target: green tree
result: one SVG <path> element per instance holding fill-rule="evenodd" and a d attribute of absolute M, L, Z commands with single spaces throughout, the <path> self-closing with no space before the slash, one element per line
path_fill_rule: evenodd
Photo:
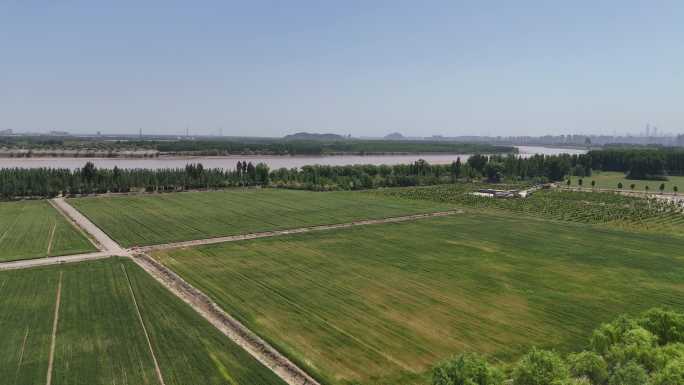
<path fill-rule="evenodd" d="M 457 157 L 456 161 L 451 163 L 451 171 L 452 177 L 454 180 L 459 178 L 459 177 L 461 173 L 461 162 L 460 157 Z"/>
<path fill-rule="evenodd" d="M 631 185 L 630 183 L 630 189 L 633 190 L 634 190 L 636 186 L 633 182 Z"/>
<path fill-rule="evenodd" d="M 256 178 L 256 182 L 263 185 L 267 185 L 269 182 L 269 167 L 264 163 L 259 162 L 256 166 L 255 169 Z"/>
<path fill-rule="evenodd" d="M 660 371 L 655 374 L 653 381 L 653 385 L 677 385 L 684 384 L 684 358 L 678 358 L 670 362 Z"/>
<path fill-rule="evenodd" d="M 97 170 L 95 167 L 94 163 L 90 161 L 86 163 L 82 169 L 82 173 L 84 180 L 90 182 L 94 179 L 96 174 L 97 174 Z"/>
<path fill-rule="evenodd" d="M 660 192 L 663 193 L 665 189 L 665 184 L 663 183 L 661 183 L 659 187 Z"/>
<path fill-rule="evenodd" d="M 469 165 L 476 171 L 480 173 L 482 173 L 484 169 L 484 168 L 488 161 L 488 157 L 480 154 L 474 154 L 468 158 L 467 163 Z"/>
<path fill-rule="evenodd" d="M 630 362 L 625 365 L 616 368 L 610 378 L 609 385 L 647 385 L 650 383 L 647 371 L 640 365 L 634 362 Z"/>
<path fill-rule="evenodd" d="M 481 355 L 467 353 L 446 361 L 436 366 L 432 371 L 432 385 L 501 385 L 504 379 L 503 374 L 499 369 L 488 364 L 486 360 Z"/>
<path fill-rule="evenodd" d="M 678 187 L 677 186 L 673 186 L 673 190 L 675 194 L 678 192 Z"/>
<path fill-rule="evenodd" d="M 664 345 L 672 343 L 684 343 L 684 314 L 673 311 L 660 308 L 653 308 L 643 313 L 637 322 L 644 328 L 657 337 L 659 345 Z"/>
<path fill-rule="evenodd" d="M 622 189 L 623 187 L 623 186 L 622 182 L 619 182 L 617 186 L 618 189 Z"/>
<path fill-rule="evenodd" d="M 571 185 L 571 179 L 567 179 L 566 184 L 569 188 Z"/>
<path fill-rule="evenodd" d="M 593 179 L 591 182 L 592 189 L 595 187 L 596 183 L 595 179 L 594 181 Z"/>
<path fill-rule="evenodd" d="M 503 163 L 498 162 L 494 162 L 490 161 L 485 165 L 484 170 L 484 174 L 486 175 L 489 182 L 496 183 L 500 182 L 503 177 L 504 167 Z"/>
<path fill-rule="evenodd" d="M 609 375 L 607 363 L 602 356 L 594 352 L 589 351 L 586 351 L 574 354 L 570 354 L 567 358 L 567 361 L 572 377 L 587 377 L 593 384 L 602 384 L 606 382 Z"/>
<path fill-rule="evenodd" d="M 578 180 L 578 185 L 581 187 L 583 184 L 583 179 L 581 178 L 579 179 Z"/>
<path fill-rule="evenodd" d="M 563 360 L 554 352 L 533 348 L 529 353 L 522 357 L 513 370 L 513 385 L 552 385 L 569 379 L 569 372 Z"/>

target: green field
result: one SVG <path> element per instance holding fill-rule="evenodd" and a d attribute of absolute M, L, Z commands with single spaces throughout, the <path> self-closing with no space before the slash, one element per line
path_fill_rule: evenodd
<path fill-rule="evenodd" d="M 0 262 L 15 260 L 74 254 L 96 250 L 83 234 L 76 229 L 58 212 L 45 200 L 39 201 L 28 201 L 0 203 Z"/>
<path fill-rule="evenodd" d="M 102 197 L 71 199 L 72 204 L 114 239 L 124 246 L 147 245 L 189 240 L 296 227 L 346 222 L 362 219 L 379 218 L 446 209 L 448 205 L 431 202 L 407 201 L 360 192 L 319 192 L 267 189 L 252 189 L 217 192 L 181 193 L 151 196 Z"/>
<path fill-rule="evenodd" d="M 613 319 L 618 314 L 663 305 L 684 311 L 684 242 L 671 236 L 620 231 L 600 226 L 519 217 L 512 215 L 476 213 L 405 223 L 366 226 L 322 233 L 305 234 L 157 252 L 156 257 L 214 299 L 218 304 L 327 383 L 397 384 L 426 383 L 429 369 L 439 360 L 464 351 L 478 351 L 507 363 L 532 345 L 557 349 L 564 352 L 584 347 L 591 331 L 601 322 Z"/>
<path fill-rule="evenodd" d="M 159 384 L 149 347 L 133 301 L 134 293 L 165 383 L 169 385 L 206 384 L 222 385 L 229 384 L 285 384 L 269 370 L 262 366 L 149 276 L 130 260 L 113 258 L 106 260 L 36 269 L 0 272 L 0 375 L 4 382 L 18 385 L 29 384 L 44 384 L 46 380 L 58 283 L 62 283 L 52 379 L 54 385 L 86 385 L 103 384 L 134 385 Z"/>
<path fill-rule="evenodd" d="M 0 272 L 0 381 L 7 384 L 24 385 L 44 384 L 46 380 L 46 375 L 48 363 L 48 356 L 51 340 L 54 307 L 59 273 L 54 269 L 49 271 L 20 270 L 9 272 Z"/>
<path fill-rule="evenodd" d="M 684 192 L 684 176 L 669 176 L 667 180 L 663 181 L 651 180 L 638 180 L 626 179 L 624 173 L 620 172 L 603 172 L 595 171 L 592 176 L 580 178 L 578 177 L 570 177 L 572 187 L 578 187 L 578 179 L 583 179 L 583 183 L 582 187 L 591 188 L 591 181 L 595 181 L 598 188 L 606 188 L 617 189 L 618 183 L 622 183 L 624 190 L 631 190 L 631 184 L 635 185 L 634 191 L 643 191 L 647 185 L 650 192 L 659 192 L 659 186 L 664 182 L 665 188 L 664 192 L 673 193 L 673 186 L 677 186 L 680 192 Z"/>

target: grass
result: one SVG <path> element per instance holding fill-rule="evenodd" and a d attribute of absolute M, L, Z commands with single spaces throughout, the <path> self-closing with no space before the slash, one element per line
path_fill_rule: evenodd
<path fill-rule="evenodd" d="M 654 192 L 659 192 L 659 186 L 664 182 L 665 188 L 664 192 L 673 193 L 673 186 L 677 186 L 680 192 L 684 191 L 684 176 L 669 176 L 667 181 L 649 180 L 638 180 L 626 179 L 624 173 L 620 172 L 609 172 L 605 171 L 601 172 L 595 171 L 591 176 L 582 178 L 576 177 L 570 177 L 572 187 L 578 187 L 578 180 L 583 178 L 583 183 L 582 187 L 591 188 L 591 181 L 596 181 L 596 188 L 607 188 L 618 189 L 618 183 L 622 183 L 623 189 L 629 191 L 631 184 L 635 185 L 634 191 L 644 191 L 646 186 L 649 186 L 649 191 Z"/>
<path fill-rule="evenodd" d="M 238 384 L 285 384 L 281 380 L 224 336 L 183 302 L 171 294 L 128 259 L 111 258 L 106 260 L 43 268 L 0 272 L 0 379 L 16 385 L 45 384 L 58 280 L 62 272 L 62 288 L 52 380 L 53 385 L 100 384 L 138 385 L 159 384 L 148 344 L 133 301 L 132 290 L 135 295 L 166 385 L 184 385 L 193 383 L 213 385 Z"/>
<path fill-rule="evenodd" d="M 131 196 L 82 198 L 69 200 L 72 204 L 114 239 L 124 246 L 148 245 L 288 228 L 346 222 L 357 220 L 403 215 L 444 209 L 447 205 L 430 202 L 406 201 L 360 192 L 317 192 L 268 189 L 188 193 L 150 196 Z"/>
<path fill-rule="evenodd" d="M 44 201 L 28 201 L 0 203 L 0 262 L 25 259 L 74 254 L 96 250 L 83 234 L 77 230 L 58 212 L 48 203 L 48 202 Z"/>
<path fill-rule="evenodd" d="M 583 347 L 596 325 L 625 312 L 634 312 L 660 305 L 684 310 L 684 258 L 681 251 L 684 244 L 680 239 L 662 235 L 634 233 L 583 224 L 559 222 L 499 214 L 466 214 L 452 217 L 239 242 L 157 252 L 156 257 L 218 302 L 221 306 L 328 384 L 339 384 L 426 384 L 430 367 L 440 360 L 463 351 L 476 351 L 508 363 L 534 344 L 566 352 Z"/>

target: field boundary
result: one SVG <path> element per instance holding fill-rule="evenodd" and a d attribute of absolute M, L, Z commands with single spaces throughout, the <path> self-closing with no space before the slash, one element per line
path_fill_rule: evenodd
<path fill-rule="evenodd" d="M 358 226 L 389 223 L 395 223 L 418 220 L 422 219 L 447 216 L 458 214 L 462 214 L 464 210 L 449 210 L 447 211 L 442 211 L 376 219 L 372 219 L 326 225 L 322 225 L 261 232 L 211 238 L 178 242 L 138 247 L 134 247 L 129 250 L 135 253 L 144 253 L 152 251 L 188 247 L 213 244 L 273 237 L 319 231 L 348 228 Z"/>
<path fill-rule="evenodd" d="M 54 356 L 56 345 L 56 338 L 59 318 L 59 314 L 61 299 L 62 282 L 63 276 L 63 271 L 60 271 L 59 280 L 57 290 L 56 300 L 54 313 L 52 333 L 50 350 L 48 360 L 48 365 L 46 381 L 46 385 L 51 385 L 52 377 L 52 373 L 54 361 Z"/>
<path fill-rule="evenodd" d="M 46 257 L 49 257 L 52 248 L 54 237 L 55 231 L 57 226 L 57 222 L 55 220 L 55 222 L 51 228 L 51 230 L 48 244 L 47 248 Z"/>
<path fill-rule="evenodd" d="M 290 385 L 320 385 L 317 381 L 279 352 L 269 344 L 222 309 L 205 294 L 193 286 L 169 269 L 146 254 L 137 254 L 132 259 L 156 280 L 191 307 L 220 331 L 248 353 Z"/>
<path fill-rule="evenodd" d="M 154 350 L 152 344 L 139 308 L 135 294 L 132 288 L 131 282 L 128 274 L 123 264 L 121 264 L 122 271 L 126 277 L 128 286 L 131 294 L 138 318 L 140 322 L 143 331 L 154 363 L 155 369 L 160 385 L 165 385 L 165 384 Z"/>

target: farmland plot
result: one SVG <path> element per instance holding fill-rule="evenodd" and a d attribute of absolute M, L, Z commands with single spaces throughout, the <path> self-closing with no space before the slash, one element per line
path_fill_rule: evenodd
<path fill-rule="evenodd" d="M 53 384 L 109 384 L 136 385 L 159 384 L 154 369 L 152 358 L 137 316 L 125 274 L 120 263 L 98 262 L 68 266 L 64 268 L 62 290 L 53 375 Z"/>
<path fill-rule="evenodd" d="M 602 227 L 502 215 L 466 214 L 453 217 L 241 242 L 156 252 L 154 256 L 217 301 L 222 307 L 327 383 L 340 384 L 357 381 L 364 384 L 426 383 L 429 368 L 439 360 L 464 351 L 477 351 L 508 362 L 533 345 L 567 351 L 583 347 L 595 325 L 626 312 L 636 312 L 659 304 L 684 310 L 684 245 L 679 238 L 606 229 Z"/>
<path fill-rule="evenodd" d="M 72 199 L 68 201 L 123 246 L 147 245 L 298 227 L 346 222 L 363 219 L 373 219 L 449 209 L 449 204 L 405 200 L 359 192 L 319 192 L 267 189 L 259 189 L 216 192 L 181 193 L 151 196 L 100 197 Z"/>
<path fill-rule="evenodd" d="M 44 384 L 46 380 L 48 357 L 51 340 L 54 309 L 59 274 L 57 270 L 46 271 L 38 270 L 21 270 L 23 271 L 0 272 L 0 382 L 7 384 L 20 385 Z"/>
<path fill-rule="evenodd" d="M 198 315 L 187 305 L 172 295 L 162 286 L 134 264 L 127 269 L 142 314 L 162 371 L 166 385 L 204 384 L 211 385 L 237 384 L 284 385 L 271 371 L 252 358 L 249 354 L 226 337 Z"/>
<path fill-rule="evenodd" d="M 205 384 L 210 385 L 239 384 L 285 385 L 270 370 L 260 364 L 197 314 L 187 305 L 167 291 L 130 260 L 111 258 L 103 260 L 43 268 L 0 272 L 0 382 L 21 385 L 46 384 L 59 277 L 61 276 L 61 292 L 55 341 L 54 363 L 51 373 L 53 385 L 78 384 L 156 385 L 160 383 L 154 367 L 153 354 L 158 360 L 165 385 Z M 137 300 L 145 329 L 138 317 L 133 295 Z M 145 336 L 145 330 L 149 333 L 151 349 Z"/>
<path fill-rule="evenodd" d="M 95 250 L 94 246 L 58 212 L 45 200 L 39 201 L 6 202 L 0 203 L 0 262 L 15 260 L 81 253 Z"/>

